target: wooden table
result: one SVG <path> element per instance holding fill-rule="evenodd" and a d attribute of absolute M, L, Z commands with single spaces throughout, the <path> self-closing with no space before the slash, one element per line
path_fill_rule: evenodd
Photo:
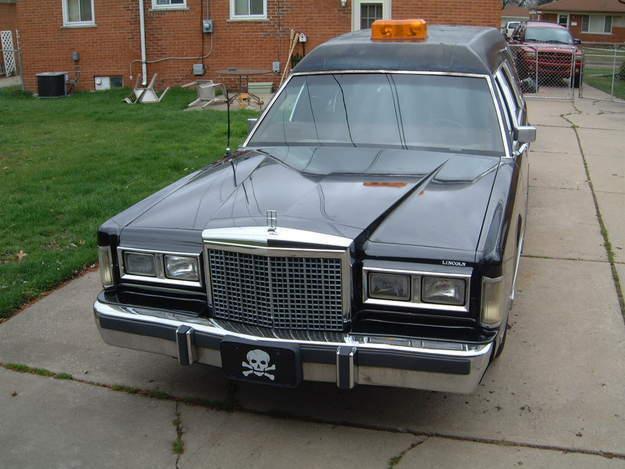
<path fill-rule="evenodd" d="M 250 75 L 251 76 L 265 75 L 273 73 L 269 70 L 231 67 L 226 69 L 220 70 L 217 73 L 222 76 L 239 76 L 239 90 L 229 98 L 231 104 L 234 100 L 238 100 L 241 103 L 247 100 L 254 100 L 260 107 L 265 103 L 257 96 L 248 92 L 249 80 Z M 244 90 L 243 83 L 245 81 L 245 88 Z"/>

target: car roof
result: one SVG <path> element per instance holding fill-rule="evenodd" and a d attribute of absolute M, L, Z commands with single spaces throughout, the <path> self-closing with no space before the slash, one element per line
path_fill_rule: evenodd
<path fill-rule="evenodd" d="M 530 28 L 533 27 L 542 27 L 546 28 L 563 29 L 567 29 L 562 26 L 558 24 L 554 23 L 546 22 L 525 22 L 526 26 Z"/>
<path fill-rule="evenodd" d="M 371 30 L 363 30 L 346 34 L 330 40 L 320 45 L 302 59 L 292 72 L 296 73 L 330 71 L 371 70 L 406 71 L 426 71 L 456 73 L 487 74 L 493 75 L 505 56 L 507 45 L 501 33 L 495 28 L 468 26 L 430 25 L 428 29 L 428 38 L 422 41 L 371 41 Z"/>

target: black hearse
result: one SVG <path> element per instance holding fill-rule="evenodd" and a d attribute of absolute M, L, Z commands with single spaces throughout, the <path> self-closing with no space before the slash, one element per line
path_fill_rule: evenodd
<path fill-rule="evenodd" d="M 527 146 L 535 137 L 535 128 L 527 126 L 526 109 L 510 54 L 501 32 L 489 28 L 427 25 L 421 20 L 377 21 L 371 29 L 345 35 L 319 46 L 299 63 L 236 152 L 170 185 L 102 224 L 98 234 L 101 276 L 104 288 L 94 305 L 96 322 L 105 343 L 177 357 L 181 365 L 197 363 L 221 367 L 228 378 L 282 386 L 297 386 L 302 380 L 330 382 L 346 390 L 357 384 L 393 386 L 464 393 L 474 391 L 490 363 L 503 349 L 525 228 L 528 186 Z"/>

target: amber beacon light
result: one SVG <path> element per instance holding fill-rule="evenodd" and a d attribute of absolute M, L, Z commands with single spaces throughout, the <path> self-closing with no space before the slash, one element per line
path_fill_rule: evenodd
<path fill-rule="evenodd" d="M 407 19 L 405 20 L 376 20 L 371 27 L 371 36 L 372 40 L 381 41 L 398 41 L 423 40 L 427 38 L 427 22 L 422 19 Z"/>

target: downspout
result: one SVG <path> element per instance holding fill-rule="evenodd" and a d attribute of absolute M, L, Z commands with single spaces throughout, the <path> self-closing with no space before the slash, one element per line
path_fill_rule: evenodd
<path fill-rule="evenodd" d="M 145 28 L 144 5 L 144 0 L 139 0 L 139 15 L 140 25 L 141 47 L 141 53 L 142 75 L 142 85 L 143 87 L 147 86 L 147 64 L 146 43 Z"/>

